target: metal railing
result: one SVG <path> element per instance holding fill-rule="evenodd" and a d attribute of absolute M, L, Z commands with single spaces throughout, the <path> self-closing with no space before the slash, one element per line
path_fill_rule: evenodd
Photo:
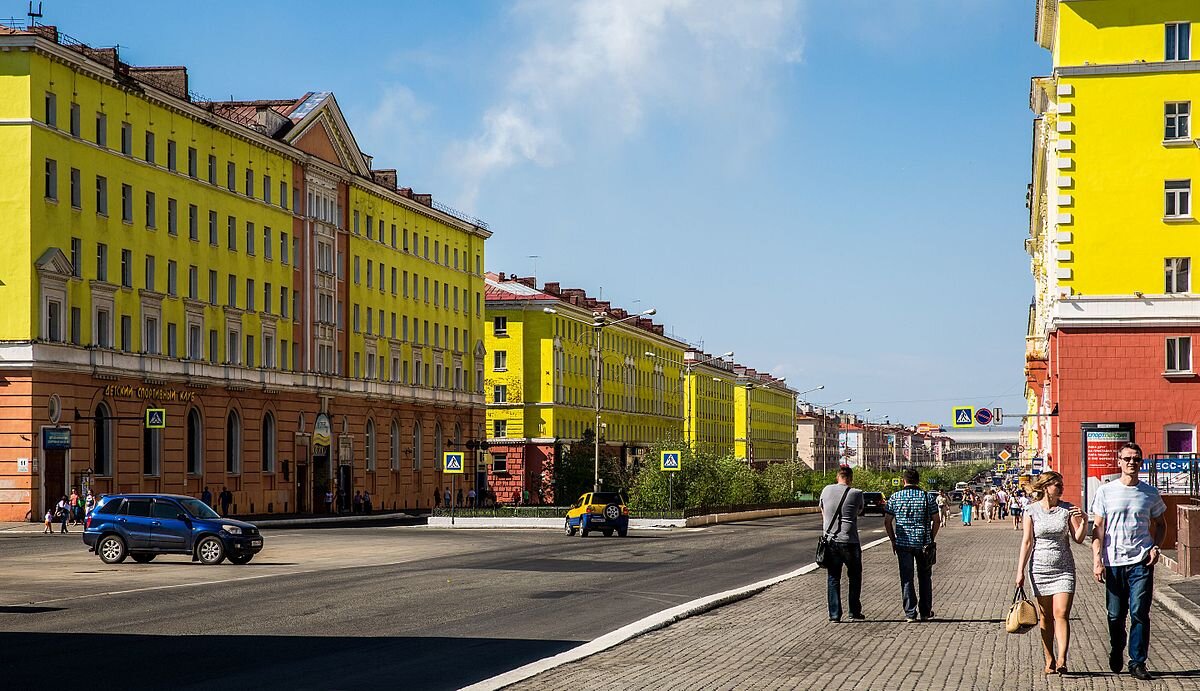
<path fill-rule="evenodd" d="M 789 502 L 778 502 L 758 504 L 733 504 L 702 506 L 688 508 L 683 511 L 684 518 L 721 513 L 732 513 L 773 509 L 800 508 L 813 507 L 817 505 L 817 501 L 791 501 Z"/>
<path fill-rule="evenodd" d="M 450 206 L 435 200 L 431 200 L 432 208 L 471 224 L 485 230 L 489 229 L 488 224 L 482 220 L 460 211 Z"/>
<path fill-rule="evenodd" d="M 1152 454 L 1147 458 L 1146 469 L 1146 481 L 1164 494 L 1177 495 L 1187 495 L 1193 498 L 1200 498 L 1200 455 L 1193 453 L 1169 453 L 1165 454 Z"/>

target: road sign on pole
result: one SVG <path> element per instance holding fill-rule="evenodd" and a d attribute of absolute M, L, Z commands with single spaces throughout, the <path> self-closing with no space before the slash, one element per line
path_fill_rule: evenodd
<path fill-rule="evenodd" d="M 980 408 L 975 411 L 974 419 L 977 424 L 981 426 L 987 426 L 991 424 L 993 419 L 992 411 L 988 408 Z"/>
<path fill-rule="evenodd" d="M 974 408 L 962 406 L 953 408 L 953 428 L 971 428 L 975 426 L 974 414 L 975 414 Z"/>
<path fill-rule="evenodd" d="M 443 472 L 447 473 L 458 474 L 464 473 L 464 453 L 460 452 L 444 452 L 444 457 Z"/>
<path fill-rule="evenodd" d="M 992 425 L 999 426 L 1003 424 L 1003 413 L 1002 408 L 997 407 L 992 409 L 993 414 L 993 418 Z"/>
<path fill-rule="evenodd" d="M 164 429 L 166 426 L 166 410 L 159 408 L 148 408 L 145 412 L 145 423 L 144 425 L 146 429 Z"/>
<path fill-rule="evenodd" d="M 661 451 L 660 456 L 660 467 L 662 471 L 671 472 L 678 472 L 681 468 L 681 451 Z"/>

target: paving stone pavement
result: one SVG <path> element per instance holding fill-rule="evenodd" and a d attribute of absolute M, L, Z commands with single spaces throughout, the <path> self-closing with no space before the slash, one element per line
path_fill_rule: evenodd
<path fill-rule="evenodd" d="M 1011 600 L 1019 533 L 1003 523 L 962 526 L 953 521 L 939 534 L 939 563 L 933 568 L 935 622 L 904 623 L 896 560 L 886 542 L 864 553 L 863 601 L 867 622 L 828 623 L 825 595 L 825 572 L 820 570 L 786 581 L 750 598 L 637 637 L 604 652 L 546 672 L 506 688 L 515 689 L 758 689 L 919 690 L 1060 689 L 1086 691 L 1114 689 L 1200 689 L 1200 633 L 1182 624 L 1154 605 L 1148 668 L 1157 676 L 1153 682 L 1138 682 L 1127 674 L 1115 675 L 1108 671 L 1107 629 L 1103 586 L 1092 579 L 1090 546 L 1073 546 L 1078 572 L 1068 664 L 1073 673 L 1064 677 L 1043 675 L 1043 657 L 1036 629 L 1023 635 L 1005 634 L 1002 621 Z"/>

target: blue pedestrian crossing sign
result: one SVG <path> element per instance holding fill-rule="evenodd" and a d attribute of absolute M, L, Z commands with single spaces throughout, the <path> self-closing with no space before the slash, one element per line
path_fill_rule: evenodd
<path fill-rule="evenodd" d="M 443 455 L 443 472 L 447 473 L 458 474 L 464 473 L 464 454 L 461 452 L 445 452 Z"/>
<path fill-rule="evenodd" d="M 954 428 L 971 428 L 975 426 L 975 411 L 973 407 L 954 407 L 952 415 Z"/>
<path fill-rule="evenodd" d="M 166 417 L 166 410 L 157 408 L 148 408 L 145 412 L 145 429 L 165 429 L 166 425 L 165 419 Z"/>
<path fill-rule="evenodd" d="M 681 468 L 681 451 L 662 451 L 660 454 L 660 466 L 662 471 L 673 472 L 678 472 Z"/>

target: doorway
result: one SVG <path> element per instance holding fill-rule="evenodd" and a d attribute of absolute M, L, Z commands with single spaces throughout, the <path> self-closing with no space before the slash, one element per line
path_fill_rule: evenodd
<path fill-rule="evenodd" d="M 308 465 L 305 463 L 298 463 L 296 467 L 296 512 L 302 514 L 309 512 L 308 501 L 311 495 L 307 484 L 308 478 Z"/>
<path fill-rule="evenodd" d="M 311 496 L 312 500 L 311 504 L 315 512 L 332 512 L 332 504 L 326 501 L 326 494 L 331 490 L 329 466 L 329 459 L 328 455 L 312 457 L 311 470 Z"/>
<path fill-rule="evenodd" d="M 43 500 L 42 515 L 68 493 L 66 485 L 66 450 L 43 450 L 42 476 L 43 480 Z"/>
<path fill-rule="evenodd" d="M 340 512 L 345 513 L 349 513 L 351 508 L 350 504 L 353 489 L 352 486 L 352 466 L 348 465 L 338 465 L 339 473 L 337 486 L 339 507 Z"/>

